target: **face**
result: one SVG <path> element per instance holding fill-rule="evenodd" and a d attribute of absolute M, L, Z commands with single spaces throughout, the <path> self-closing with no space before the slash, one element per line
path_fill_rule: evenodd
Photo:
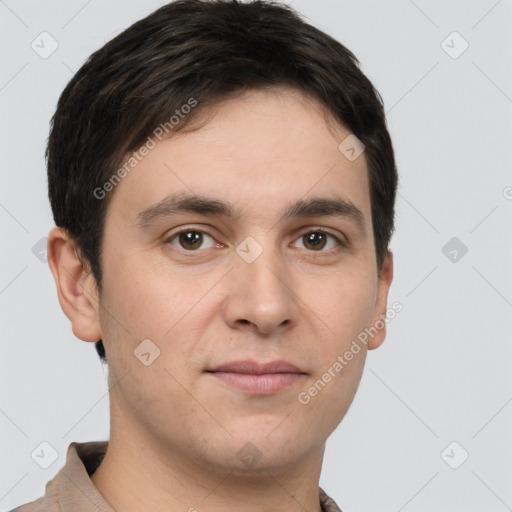
<path fill-rule="evenodd" d="M 197 131 L 181 132 L 161 142 L 117 185 L 109 204 L 102 247 L 103 291 L 97 311 L 97 325 L 107 351 L 111 386 L 112 432 L 129 432 L 160 455 L 173 453 L 212 467 L 245 471 L 250 457 L 252 470 L 285 468 L 322 452 L 325 441 L 343 418 L 353 398 L 361 376 L 367 349 L 376 347 L 384 338 L 383 330 L 342 365 L 339 358 L 349 351 L 358 335 L 385 315 L 392 266 L 389 257 L 379 277 L 373 239 L 368 177 L 364 154 L 350 162 L 337 147 L 351 132 L 340 126 L 328 128 L 320 105 L 291 90 L 281 89 L 270 92 L 254 91 L 216 106 L 209 121 Z"/>

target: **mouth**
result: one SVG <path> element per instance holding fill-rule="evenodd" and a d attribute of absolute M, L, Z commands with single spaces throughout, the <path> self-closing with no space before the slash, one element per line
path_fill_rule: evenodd
<path fill-rule="evenodd" d="M 236 361 L 215 367 L 205 371 L 209 374 L 226 385 L 236 388 L 250 394 L 263 395 L 267 395 L 276 393 L 302 380 L 307 374 L 294 365 L 286 361 L 274 361 L 266 363 L 260 363 L 253 361 Z"/>

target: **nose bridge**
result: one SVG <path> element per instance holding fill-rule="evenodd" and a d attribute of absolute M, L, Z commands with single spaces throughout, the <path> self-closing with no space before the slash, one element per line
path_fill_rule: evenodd
<path fill-rule="evenodd" d="M 271 236 L 259 235 L 260 242 L 251 236 L 247 237 L 236 248 L 237 255 L 233 272 L 234 285 L 231 289 L 231 295 L 228 300 L 229 304 L 227 309 L 228 319 L 231 324 L 251 322 L 260 330 L 267 333 L 284 323 L 295 323 L 297 308 L 295 297 L 290 288 L 289 275 L 284 258 L 280 251 L 275 249 Z"/>
<path fill-rule="evenodd" d="M 259 294 L 267 289 L 270 291 L 283 291 L 279 289 L 284 286 L 282 280 L 287 275 L 282 260 L 282 255 L 271 246 L 267 245 L 259 250 L 246 241 L 242 249 L 251 254 L 250 259 L 246 259 L 239 254 L 239 260 L 236 265 L 237 271 L 244 276 L 243 280 L 248 288 L 251 287 L 253 292 Z M 237 253 L 242 252 L 242 250 L 237 250 Z M 262 297 L 266 296 L 265 292 Z M 279 280 L 278 276 L 282 277 Z"/>

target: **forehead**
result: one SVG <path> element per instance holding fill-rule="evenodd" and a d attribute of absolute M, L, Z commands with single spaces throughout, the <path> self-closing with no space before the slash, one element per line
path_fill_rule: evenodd
<path fill-rule="evenodd" d="M 116 186 L 108 210 L 107 217 L 121 215 L 128 221 L 134 221 L 139 212 L 175 192 L 221 198 L 235 206 L 237 211 L 244 211 L 263 216 L 282 210 L 283 203 L 292 203 L 310 197 L 340 197 L 357 205 L 367 218 L 370 214 L 370 202 L 366 160 L 364 153 L 354 160 L 349 160 L 340 150 L 340 144 L 350 136 L 350 131 L 332 118 L 325 107 L 312 98 L 292 89 L 276 88 L 269 90 L 249 91 L 235 98 L 221 102 L 208 111 L 206 121 L 193 131 L 176 132 L 172 137 L 156 142 Z"/>

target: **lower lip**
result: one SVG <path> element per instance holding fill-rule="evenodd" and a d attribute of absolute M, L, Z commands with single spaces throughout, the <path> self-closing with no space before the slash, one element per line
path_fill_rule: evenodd
<path fill-rule="evenodd" d="M 250 374 L 230 372 L 211 372 L 211 375 L 227 384 L 238 388 L 249 393 L 262 395 L 275 393 L 292 385 L 300 380 L 305 374 L 293 373 L 280 373 L 258 374 Z"/>

